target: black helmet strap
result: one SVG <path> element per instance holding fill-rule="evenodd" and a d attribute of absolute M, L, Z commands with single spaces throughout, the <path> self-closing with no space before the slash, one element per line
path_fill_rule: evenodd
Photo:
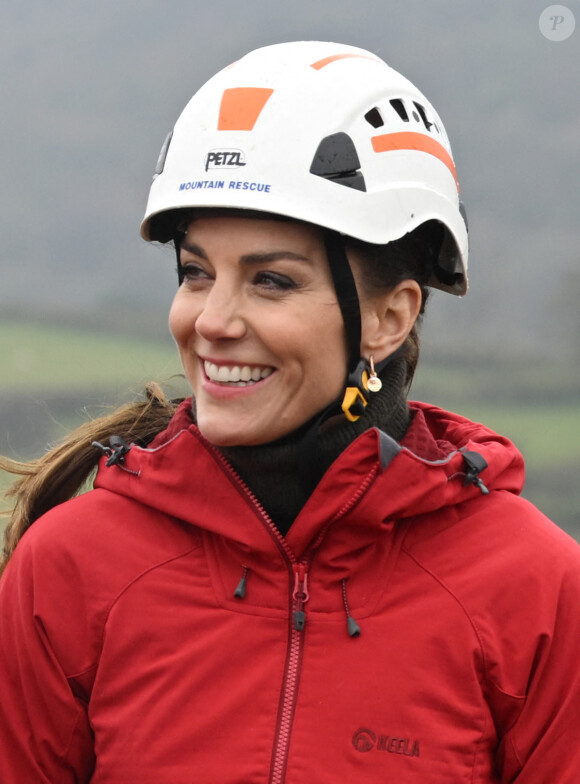
<path fill-rule="evenodd" d="M 335 288 L 345 327 L 348 356 L 347 376 L 354 372 L 360 360 L 361 328 L 361 314 L 358 293 L 350 264 L 346 252 L 344 238 L 336 232 L 326 231 L 324 237 L 326 251 Z"/>

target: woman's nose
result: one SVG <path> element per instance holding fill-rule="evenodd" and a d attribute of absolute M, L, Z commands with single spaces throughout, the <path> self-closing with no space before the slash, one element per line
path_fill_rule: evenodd
<path fill-rule="evenodd" d="M 246 334 L 246 324 L 241 312 L 241 307 L 238 294 L 229 287 L 215 281 L 205 298 L 202 309 L 196 320 L 195 328 L 199 335 L 206 340 L 213 341 L 224 339 L 239 339 Z"/>

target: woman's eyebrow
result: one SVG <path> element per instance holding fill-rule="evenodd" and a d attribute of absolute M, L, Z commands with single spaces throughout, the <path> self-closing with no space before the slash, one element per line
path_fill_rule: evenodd
<path fill-rule="evenodd" d="M 199 246 L 195 243 L 186 238 L 181 242 L 180 249 L 184 250 L 205 260 L 209 260 L 204 250 Z"/>
<path fill-rule="evenodd" d="M 242 255 L 239 262 L 243 265 L 262 264 L 284 259 L 303 261 L 308 263 L 312 263 L 311 259 L 307 257 L 289 250 L 276 251 L 256 252 Z M 201 246 L 186 238 L 181 243 L 181 249 L 207 261 L 208 257 L 206 253 Z"/>
<path fill-rule="evenodd" d="M 291 251 L 283 251 L 260 252 L 245 254 L 240 257 L 240 264 L 247 265 L 269 263 L 275 261 L 285 259 L 303 261 L 311 264 L 312 262 L 310 258 Z"/>

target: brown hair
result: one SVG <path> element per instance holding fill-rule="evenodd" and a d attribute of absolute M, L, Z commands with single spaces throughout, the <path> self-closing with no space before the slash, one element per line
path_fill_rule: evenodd
<path fill-rule="evenodd" d="M 51 508 L 80 493 L 90 479 L 102 454 L 92 443 L 96 441 L 108 443 L 108 439 L 115 434 L 124 440 L 145 446 L 160 432 L 165 429 L 179 402 L 169 400 L 157 384 L 149 383 L 145 390 L 145 400 L 126 404 L 108 414 L 85 423 L 76 429 L 60 443 L 40 458 L 29 462 L 21 462 L 0 457 L 0 469 L 19 476 L 7 493 L 8 497 L 16 499 L 10 517 L 4 533 L 4 546 L 0 562 L 0 575 L 23 534 L 35 520 Z"/>

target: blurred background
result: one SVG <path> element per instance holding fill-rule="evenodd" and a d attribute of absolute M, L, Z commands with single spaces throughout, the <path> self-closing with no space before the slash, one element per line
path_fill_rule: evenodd
<path fill-rule="evenodd" d="M 138 230 L 160 145 L 189 97 L 212 74 L 254 47 L 287 40 L 321 38 L 370 48 L 418 85 L 440 112 L 451 139 L 470 226 L 470 293 L 460 300 L 437 293 L 433 296 L 423 329 L 423 357 L 412 394 L 477 419 L 513 438 L 528 460 L 525 495 L 580 540 L 580 342 L 580 2 L 569 0 L 564 8 L 576 17 L 579 27 L 564 40 L 549 32 L 546 0 L 396 2 L 389 0 L 295 0 L 286 4 L 254 0 L 102 0 L 90 3 L 79 0 L 4 0 L 0 5 L 0 128 L 3 151 L 0 188 L 0 453 L 21 458 L 40 454 L 74 424 L 135 395 L 149 377 L 166 382 L 180 395 L 179 365 L 167 328 L 167 313 L 176 284 L 171 252 L 142 242 Z"/>

